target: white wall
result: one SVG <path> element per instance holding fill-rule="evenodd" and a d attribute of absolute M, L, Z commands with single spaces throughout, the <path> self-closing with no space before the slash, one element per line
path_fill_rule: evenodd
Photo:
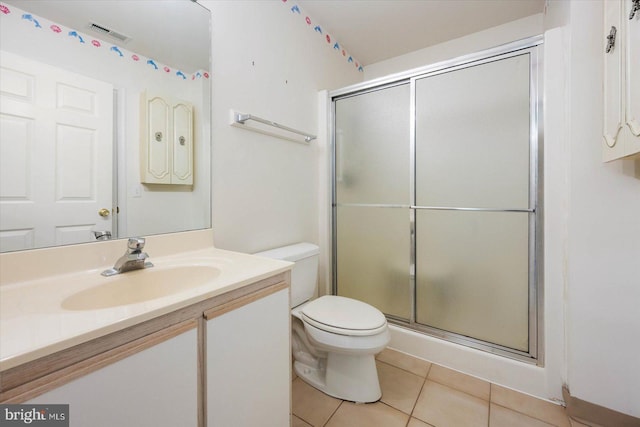
<path fill-rule="evenodd" d="M 48 28 L 52 22 L 39 18 L 43 28 L 35 28 L 33 24 L 19 18 L 21 11 L 12 6 L 12 15 L 2 15 L 0 47 L 4 50 L 61 68 L 111 83 L 117 91 L 118 103 L 118 129 L 116 133 L 119 162 L 119 216 L 121 236 L 157 234 L 172 231 L 208 227 L 210 223 L 210 180 L 209 169 L 210 149 L 207 131 L 210 113 L 203 99 L 203 88 L 210 87 L 207 79 L 186 80 L 154 70 L 151 66 L 125 58 L 120 58 L 114 53 L 109 51 L 110 44 L 103 41 L 100 48 L 93 47 L 90 42 L 93 38 L 88 37 L 84 44 L 62 32 L 56 34 Z M 195 153 L 195 175 L 193 188 L 154 185 L 144 186 L 140 184 L 140 130 L 139 115 L 140 92 L 146 89 L 168 93 L 194 104 L 196 121 L 194 128 Z M 134 193 L 138 188 L 139 196 Z"/>
<path fill-rule="evenodd" d="M 280 1 L 201 1 L 203 5 L 212 11 L 213 43 L 213 223 L 216 247 L 252 253 L 261 250 L 301 241 L 318 242 L 318 163 L 321 147 L 317 141 L 305 145 L 229 126 L 229 109 L 235 109 L 315 134 L 319 133 L 317 90 L 338 88 L 361 81 L 364 75 L 349 64 L 306 24 L 303 17 L 290 11 L 288 5 Z"/>
<path fill-rule="evenodd" d="M 603 114 L 602 69 L 604 32 L 602 28 L 603 16 L 602 2 L 581 2 L 571 2 L 570 15 L 570 91 L 566 104 L 569 112 L 570 126 L 568 215 L 567 288 L 567 357 L 568 385 L 572 395 L 584 400 L 639 417 L 640 413 L 640 248 L 640 161 L 622 160 L 606 163 L 601 162 L 602 118 Z"/>

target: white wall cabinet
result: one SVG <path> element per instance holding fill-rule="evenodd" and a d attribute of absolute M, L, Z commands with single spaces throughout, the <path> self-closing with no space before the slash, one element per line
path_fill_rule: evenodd
<path fill-rule="evenodd" d="M 290 388 L 291 384 L 289 287 L 286 287 L 238 308 L 213 310 L 204 314 L 207 319 L 206 331 L 207 401 L 207 427 L 250 426 L 273 427 L 289 426 L 290 421 Z"/>
<path fill-rule="evenodd" d="M 141 94 L 141 182 L 148 184 L 170 184 L 193 185 L 193 105 L 189 103 L 170 96 L 146 91 Z"/>
<path fill-rule="evenodd" d="M 189 330 L 134 354 L 89 373 L 26 402 L 34 404 L 69 404 L 70 427 L 107 427 L 120 426 L 125 427 L 198 426 L 198 414 L 197 329 L 194 327 Z"/>
<path fill-rule="evenodd" d="M 605 34 L 604 45 L 604 118 L 603 161 L 609 161 L 629 156 L 640 154 L 640 77 L 640 19 L 640 10 L 633 12 L 637 0 L 605 0 L 604 27 Z"/>

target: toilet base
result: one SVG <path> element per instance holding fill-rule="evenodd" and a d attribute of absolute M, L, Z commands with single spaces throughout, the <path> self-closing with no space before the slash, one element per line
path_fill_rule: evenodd
<path fill-rule="evenodd" d="M 350 354 L 328 353 L 326 358 L 319 359 L 316 366 L 310 366 L 300 361 L 294 361 L 294 370 L 300 378 L 315 388 L 331 396 L 344 400 L 360 403 L 368 403 L 378 401 L 382 395 L 378 378 L 374 355 L 356 355 Z"/>

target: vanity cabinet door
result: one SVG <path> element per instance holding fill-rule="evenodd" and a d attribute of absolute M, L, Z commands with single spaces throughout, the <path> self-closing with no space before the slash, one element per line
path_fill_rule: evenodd
<path fill-rule="evenodd" d="M 206 361 L 207 413 L 208 427 L 248 427 L 252 426 L 279 427 L 290 425 L 290 406 L 291 368 L 289 288 L 283 283 L 275 286 L 280 290 L 267 289 L 268 295 L 261 297 L 257 295 L 247 301 L 232 302 L 228 307 L 223 306 L 206 312 Z"/>
<path fill-rule="evenodd" d="M 70 427 L 114 427 L 150 427 L 197 426 L 198 405 L 197 366 L 197 331 L 194 323 L 192 328 L 150 347 L 135 353 L 116 362 L 107 365 L 26 402 L 34 404 L 69 404 Z M 140 338 L 142 346 L 147 338 Z"/>
<path fill-rule="evenodd" d="M 626 0 L 624 3 L 623 15 L 626 19 L 625 34 L 626 64 L 626 113 L 625 111 L 626 124 L 632 135 L 629 141 L 628 153 L 640 153 L 640 1 Z"/>
<path fill-rule="evenodd" d="M 190 185 L 193 184 L 193 108 L 190 104 L 183 102 L 177 102 L 172 109 L 173 136 L 172 163 L 171 183 L 176 184 Z"/>
<path fill-rule="evenodd" d="M 143 167 L 142 182 L 161 184 L 171 184 L 171 138 L 170 119 L 171 107 L 165 99 L 159 96 L 150 96 L 146 99 L 143 95 L 146 111 L 146 122 L 142 124 L 146 132 L 143 142 L 143 154 L 142 161 Z"/>
<path fill-rule="evenodd" d="M 624 156 L 624 143 L 621 136 L 624 125 L 624 100 L 623 95 L 624 75 L 623 50 L 620 45 L 622 24 L 622 10 L 620 0 L 609 0 L 605 3 L 604 20 L 604 29 L 606 33 L 604 49 L 604 129 L 603 160 L 608 161 Z"/>
<path fill-rule="evenodd" d="M 632 12 L 635 2 L 631 0 L 604 0 L 604 33 L 603 44 L 604 66 L 604 85 L 603 160 L 609 161 L 633 155 L 640 153 L 640 81 L 637 77 L 640 70 L 640 11 Z"/>

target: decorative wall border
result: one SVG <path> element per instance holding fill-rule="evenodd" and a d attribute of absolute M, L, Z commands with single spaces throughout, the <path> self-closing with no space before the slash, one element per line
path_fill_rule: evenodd
<path fill-rule="evenodd" d="M 299 5 L 287 0 L 282 0 L 282 3 L 286 5 L 292 13 L 303 17 L 308 27 L 321 36 L 323 36 L 327 43 L 327 45 L 332 47 L 334 51 L 342 55 L 347 62 L 348 63 L 354 65 L 359 72 L 363 72 L 363 66 L 351 55 L 347 51 L 343 46 L 328 33 L 323 31 L 323 29 L 321 25 L 312 21 L 308 14 L 304 13 L 302 9 Z"/>
<path fill-rule="evenodd" d="M 20 19 L 25 25 L 29 25 L 33 30 L 46 32 L 54 37 L 70 37 L 76 39 L 78 43 L 88 48 L 101 49 L 105 52 L 105 56 L 109 56 L 115 60 L 126 60 L 146 66 L 152 69 L 183 80 L 194 80 L 203 78 L 206 79 L 210 78 L 210 73 L 205 70 L 199 70 L 188 76 L 180 70 L 173 68 L 169 65 L 158 62 L 152 58 L 143 56 L 114 44 L 81 32 L 71 28 L 67 28 L 46 19 L 29 13 L 14 6 L 9 7 L 0 2 L 0 16 L 4 19 Z"/>

